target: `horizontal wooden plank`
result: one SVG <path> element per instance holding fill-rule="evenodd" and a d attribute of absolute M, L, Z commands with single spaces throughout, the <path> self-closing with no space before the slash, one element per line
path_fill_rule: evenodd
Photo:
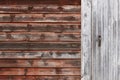
<path fill-rule="evenodd" d="M 55 76 L 53 77 L 58 76 L 79 76 L 80 77 L 82 75 L 65 75 L 59 74 L 61 75 L 0 75 L 1 76 L 5 77 L 8 76 L 14 76 L 18 77 L 29 76 L 34 76 L 32 77 L 37 76 Z"/>
<path fill-rule="evenodd" d="M 0 60 L 80 60 L 80 58 L 0 58 Z"/>
<path fill-rule="evenodd" d="M 81 76 L 0 76 L 0 79 L 3 80 L 81 80 L 80 77 Z"/>
<path fill-rule="evenodd" d="M 29 52 L 30 51 L 20 52 L 7 52 L 3 51 L 3 53 L 1 50 L 0 55 L 0 59 L 8 59 L 6 58 L 11 59 L 15 58 L 20 59 L 24 59 L 22 58 L 27 59 L 32 59 L 41 58 L 39 59 L 43 58 L 42 59 L 46 58 L 50 58 L 53 59 L 51 58 L 56 59 L 67 59 L 65 58 L 69 59 L 70 57 L 70 59 L 74 58 L 72 59 L 76 58 L 80 58 L 80 52 L 78 51 L 79 52 L 75 51 L 77 52 L 71 51 L 58 52 L 56 51 L 36 51 L 38 52 L 33 51 Z"/>
<path fill-rule="evenodd" d="M 63 1 L 59 0 L 33 0 L 35 1 L 31 0 L 6 0 L 2 1 L 4 0 L 0 0 L 0 5 L 33 5 L 46 4 L 50 4 L 54 5 L 52 4 L 59 5 L 80 5 L 81 1 L 79 0 L 73 0 L 75 1 L 71 0 L 73 1 L 67 0 L 61 0 Z"/>
<path fill-rule="evenodd" d="M 80 28 L 81 28 L 80 24 L 77 25 L 73 24 L 36 24 L 38 23 L 34 24 L 30 24 L 32 23 L 27 24 L 21 23 L 14 23 L 16 24 L 12 23 L 0 23 L 0 31 L 3 32 L 28 32 L 26 31 L 35 32 L 80 32 Z"/>
<path fill-rule="evenodd" d="M 80 22 L 80 14 L 63 14 L 65 15 L 61 14 L 16 14 L 18 15 L 14 14 L 0 14 L 0 22 L 49 22 L 47 21 L 52 22 Z"/>
<path fill-rule="evenodd" d="M 71 53 L 72 52 L 76 53 L 74 52 L 78 53 L 82 51 L 78 50 L 37 50 L 39 51 L 35 50 L 37 51 L 31 50 L 20 51 L 12 50 L 4 51 L 0 50 L 0 53 L 7 53 L 5 52 L 10 53 L 20 53 L 18 52 L 22 53 L 26 52 L 24 53 L 28 53 L 31 52 L 29 53 L 33 52 L 31 53 L 38 52 L 55 52 L 60 53 L 65 52 L 63 53 L 67 52 L 69 53 L 70 52 Z"/>
<path fill-rule="evenodd" d="M 55 41 L 53 42 L 57 41 L 55 42 L 62 41 L 69 41 L 67 42 L 72 41 L 80 41 L 80 33 L 76 34 L 70 33 L 66 34 L 62 33 L 56 33 L 58 34 L 54 33 L 50 32 L 52 33 L 44 33 L 36 32 L 38 33 L 34 32 L 35 33 L 31 32 L 26 32 L 12 33 L 14 32 L 10 33 L 12 32 L 6 33 L 1 32 L 3 33 L 1 33 L 0 31 L 0 41 L 38 41 L 38 42 L 42 41 L 46 42 L 51 41 Z"/>
<path fill-rule="evenodd" d="M 80 60 L 61 60 L 63 59 L 59 60 L 46 60 L 42 59 L 40 60 L 0 60 L 0 68 L 3 67 L 3 68 L 7 67 L 11 67 L 22 68 L 20 67 L 26 68 L 24 67 L 29 68 L 27 67 L 31 68 L 29 67 L 38 68 L 66 68 L 64 67 L 69 68 L 69 67 L 72 68 L 70 67 L 77 68 L 75 67 L 80 68 Z"/>
<path fill-rule="evenodd" d="M 68 69 L 56 69 L 58 68 L 54 69 L 48 69 L 34 68 L 0 68 L 0 75 L 72 75 L 72 76 L 76 75 L 80 75 L 80 69 L 66 68 Z"/>
<path fill-rule="evenodd" d="M 21 43 L 18 42 L 14 43 L 16 42 L 10 43 L 12 42 L 3 42 L 5 43 L 1 42 L 0 45 L 0 50 L 55 50 L 53 49 L 58 50 L 73 50 L 80 49 L 80 44 L 78 43 L 72 42 L 74 43 L 41 43 L 43 42 L 38 43 L 34 42 L 35 43 L 31 42 L 24 42 L 26 43 L 20 42 Z"/>
<path fill-rule="evenodd" d="M 0 24 L 6 24 L 4 23 L 9 24 L 19 24 L 17 23 L 24 24 L 31 24 L 29 23 L 36 24 L 60 24 L 58 25 L 63 24 L 70 25 L 68 24 L 77 25 L 81 25 L 80 22 L 51 22 L 47 21 L 49 22 L 0 22 Z"/>
<path fill-rule="evenodd" d="M 73 51 L 71 52 L 81 51 L 81 49 L 77 49 L 73 50 L 75 49 L 67 50 L 69 49 L 63 50 L 59 49 L 61 50 L 50 49 L 52 50 L 47 49 L 49 50 L 45 49 L 41 50 L 35 50 L 31 49 L 33 50 L 27 49 L 23 50 L 19 50 L 11 49 L 13 50 L 6 49 L 8 50 L 0 50 L 0 51 L 5 52 L 31 52 L 35 51 L 33 52 L 44 51 L 53 51 L 64 52 Z"/>
<path fill-rule="evenodd" d="M 9 6 L 5 5 L 0 5 L 0 13 L 7 13 L 5 14 L 12 13 L 30 13 L 28 14 L 35 13 L 59 13 L 57 14 L 62 13 L 80 13 L 80 9 L 81 11 L 80 7 L 81 8 L 80 5 L 60 5 L 62 6 L 58 5 L 31 5 L 33 6 L 25 5 L 10 5 L 12 6 L 8 5 Z"/>

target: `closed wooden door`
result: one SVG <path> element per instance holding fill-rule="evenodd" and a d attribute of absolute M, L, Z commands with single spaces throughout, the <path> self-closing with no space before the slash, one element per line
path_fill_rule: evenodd
<path fill-rule="evenodd" d="M 80 57 L 80 38 L 81 27 L 80 20 L 80 0 L 3 0 L 5 1 L 0 1 L 0 80 L 80 80 L 80 62 L 81 64 Z"/>
<path fill-rule="evenodd" d="M 93 43 L 93 57 L 92 61 L 93 69 L 93 79 L 91 80 L 120 80 L 120 68 L 119 64 L 120 50 L 119 42 L 120 36 L 120 18 L 120 0 L 105 0 L 107 1 L 99 0 L 93 0 L 93 23 L 92 23 L 94 27 L 93 32 L 94 30 L 93 36 L 94 34 L 93 38 L 94 42 L 97 38 L 98 40 L 98 36 L 101 36 L 100 43 L 101 44 L 99 47 L 99 41 L 96 41 L 96 43 Z"/>
<path fill-rule="evenodd" d="M 82 40 L 84 44 L 83 47 L 83 63 L 82 76 L 82 80 L 120 80 L 120 0 L 82 0 L 83 7 L 82 9 L 83 13 L 82 18 L 83 18 L 82 35 L 83 39 Z"/>

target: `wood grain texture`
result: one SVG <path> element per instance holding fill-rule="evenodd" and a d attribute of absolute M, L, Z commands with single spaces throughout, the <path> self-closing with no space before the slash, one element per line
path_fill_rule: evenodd
<path fill-rule="evenodd" d="M 91 60 L 92 56 L 90 55 L 92 55 L 91 50 L 91 45 L 92 47 L 91 43 L 92 45 L 91 39 L 92 35 L 91 37 L 92 30 L 91 21 L 92 23 L 91 18 L 91 13 L 92 15 L 91 10 L 92 6 L 91 2 L 92 4 L 92 0 L 82 0 L 82 5 L 81 3 L 82 7 L 81 14 L 82 12 L 81 16 L 82 15 L 81 17 L 82 21 L 81 20 L 82 25 L 81 28 L 82 26 L 81 33 L 81 51 L 82 55 L 81 53 L 82 57 L 81 56 L 82 59 L 81 60 L 82 64 L 81 69 L 82 67 L 81 76 L 81 80 L 91 80 Z"/>
<path fill-rule="evenodd" d="M 80 80 L 81 76 L 81 72 L 80 74 L 81 68 L 81 50 L 80 46 L 81 46 L 80 42 L 81 36 L 80 37 L 81 31 L 81 25 L 80 21 L 81 16 L 80 11 L 81 7 L 80 6 L 80 0 L 49 0 L 33 0 L 35 1 L 29 0 L 16 0 L 18 1 L 12 0 L 6 0 L 4 1 L 0 1 L 0 80 Z"/>
<path fill-rule="evenodd" d="M 34 13 L 59 13 L 57 14 L 64 13 L 80 13 L 80 10 L 81 6 L 79 5 L 38 5 L 40 6 L 36 5 L 32 6 L 31 4 L 31 6 L 27 5 L 21 5 L 23 6 L 19 5 L 10 5 L 12 6 L 8 5 L 0 5 L 0 13 L 7 13 L 5 14 L 14 13 L 25 13 L 29 14 Z"/>
<path fill-rule="evenodd" d="M 34 5 L 47 4 L 60 5 L 80 5 L 81 3 L 81 1 L 79 0 L 73 0 L 75 1 L 71 0 L 61 0 L 63 1 L 59 0 L 53 0 L 55 1 L 51 0 L 34 0 L 36 1 L 31 0 L 27 0 L 21 1 L 23 0 L 16 0 L 18 1 L 14 0 L 3 0 L 5 1 L 1 0 L 0 1 L 0 5 Z"/>
<path fill-rule="evenodd" d="M 40 59 L 44 59 L 48 58 L 53 59 L 67 59 L 65 58 L 70 59 L 68 58 L 72 59 L 76 59 L 81 57 L 80 54 L 82 53 L 79 51 L 61 51 L 63 52 L 57 51 L 35 51 L 37 52 L 33 51 L 19 51 L 21 52 L 18 51 L 14 52 L 16 51 L 9 52 L 11 51 L 5 52 L 6 51 L 1 51 L 0 54 L 0 59 L 15 59 L 13 58 L 22 59 L 37 59 L 35 58 Z"/>
<path fill-rule="evenodd" d="M 77 42 L 78 43 L 74 42 L 71 43 L 67 42 L 62 43 L 64 42 L 60 43 L 53 42 L 55 43 L 51 43 L 47 42 L 49 43 L 38 42 L 40 43 L 36 42 L 1 42 L 0 45 L 0 50 L 78 50 L 80 48 L 80 44 Z"/>
<path fill-rule="evenodd" d="M 38 68 L 30 68 L 32 69 L 28 68 L 0 68 L 0 75 L 15 75 L 13 76 L 18 75 L 44 75 L 42 76 L 47 75 L 49 76 L 50 74 L 51 76 L 54 75 L 62 75 L 60 76 L 64 75 L 68 75 L 69 77 L 69 75 L 73 76 L 76 75 L 80 76 L 80 69 L 73 69 L 69 68 L 65 69 L 56 69 L 58 68 L 54 69 L 50 69 Z"/>
<path fill-rule="evenodd" d="M 12 33 L 14 32 L 8 32 L 6 33 L 0 33 L 0 42 L 7 41 L 11 41 L 9 42 L 14 41 L 14 42 L 19 41 L 24 41 L 22 42 L 27 41 L 32 41 L 36 42 L 34 41 L 39 42 L 41 41 L 46 42 L 44 41 L 48 42 L 46 41 L 50 42 L 48 41 L 54 41 L 58 42 L 60 41 L 63 42 L 61 41 L 65 42 L 64 41 L 69 42 L 73 42 L 77 41 L 75 42 L 80 41 L 80 33 L 59 33 L 49 32 L 51 33 L 48 32 L 44 33 L 46 32 L 41 33 L 43 32 L 39 33 L 41 32 L 21 32 L 23 33 L 20 32 L 16 33 L 18 32 Z"/>
<path fill-rule="evenodd" d="M 81 80 L 79 76 L 65 76 L 61 75 L 63 76 L 0 76 L 0 79 L 4 80 L 2 79 L 6 80 L 10 80 L 8 79 L 13 80 Z"/>
<path fill-rule="evenodd" d="M 40 14 L 0 14 L 0 22 L 49 22 L 47 21 L 52 22 L 80 22 L 80 14 L 63 14 L 65 15 L 61 14 L 54 14 L 56 13 L 52 14 L 42 14 L 38 13 Z"/>
<path fill-rule="evenodd" d="M 75 24 L 69 23 L 71 24 L 62 23 L 64 24 L 59 23 L 55 24 L 51 23 L 47 24 L 47 23 L 42 24 L 44 23 L 33 23 L 35 24 L 31 23 L 1 23 L 0 26 L 0 31 L 3 32 L 51 32 L 60 33 L 64 33 L 62 32 L 67 33 L 68 31 L 68 33 L 72 32 L 70 33 L 75 33 L 80 32 L 80 28 L 81 30 L 80 22 L 79 24 Z"/>
<path fill-rule="evenodd" d="M 92 80 L 120 80 L 120 76 L 119 59 L 120 55 L 119 57 L 120 51 L 119 53 L 120 47 L 119 49 L 120 40 L 119 42 L 120 36 L 120 26 L 119 28 L 120 20 L 120 0 L 93 0 L 92 4 L 93 4 L 92 12 L 93 16 L 93 23 L 92 21 L 93 27 L 93 32 L 94 30 L 93 37 L 94 42 L 93 47 L 93 56 L 92 63 L 93 67 L 92 74 Z M 98 40 L 98 36 L 101 36 L 101 46 L 98 46 L 99 42 Z"/>
<path fill-rule="evenodd" d="M 19 60 L 19 57 L 18 60 L 14 59 L 15 60 L 9 60 L 11 59 L 5 60 L 7 59 L 0 60 L 0 65 L 1 63 L 0 68 L 2 67 L 3 68 L 7 67 L 6 68 L 14 67 L 15 68 L 50 68 L 48 69 L 53 68 L 53 69 L 56 68 L 62 68 L 60 69 L 65 68 L 71 68 L 75 69 L 78 68 L 79 70 L 80 66 L 80 60 L 67 60 L 69 59 L 65 60 L 61 59 L 57 60 L 53 60 L 49 59 L 45 60 L 47 59 L 32 60 L 33 59 L 23 60 Z"/>

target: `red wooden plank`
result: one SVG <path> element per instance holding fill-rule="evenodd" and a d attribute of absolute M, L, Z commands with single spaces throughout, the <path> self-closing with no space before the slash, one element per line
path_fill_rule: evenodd
<path fill-rule="evenodd" d="M 3 80 L 81 80 L 80 77 L 81 76 L 37 76 L 33 75 L 35 76 L 0 76 L 0 79 Z"/>
<path fill-rule="evenodd" d="M 8 68 L 12 67 L 21 68 L 54 68 L 52 69 L 57 68 L 78 68 L 79 70 L 80 66 L 80 60 L 71 60 L 67 59 L 67 60 L 62 59 L 58 60 L 54 60 L 48 59 L 47 61 L 47 59 L 33 60 L 28 59 L 30 60 L 12 60 L 6 59 L 8 60 L 3 59 L 5 60 L 0 60 L 0 68 L 10 67 Z"/>
<path fill-rule="evenodd" d="M 55 4 L 60 5 L 67 5 L 65 4 L 70 5 L 80 5 L 81 1 L 82 0 L 33 0 L 35 1 L 31 0 L 1 0 L 0 3 L 0 5 L 31 5 L 44 4 L 53 4 L 57 5 Z"/>

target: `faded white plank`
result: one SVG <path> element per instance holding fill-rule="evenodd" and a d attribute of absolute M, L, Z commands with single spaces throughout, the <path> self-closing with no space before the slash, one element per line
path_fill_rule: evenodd
<path fill-rule="evenodd" d="M 81 80 L 91 80 L 91 1 L 93 0 L 82 0 L 82 12 L 81 10 L 82 13 L 82 17 L 81 15 L 82 19 L 82 23 L 81 21 L 82 25 L 82 27 L 81 32 L 82 30 L 81 34 L 82 38 L 81 41 L 82 47 L 81 45 L 82 51 L 81 49 L 82 53 L 81 56 L 82 54 L 82 62 L 81 60 L 82 64 L 81 68 L 82 66 Z"/>

